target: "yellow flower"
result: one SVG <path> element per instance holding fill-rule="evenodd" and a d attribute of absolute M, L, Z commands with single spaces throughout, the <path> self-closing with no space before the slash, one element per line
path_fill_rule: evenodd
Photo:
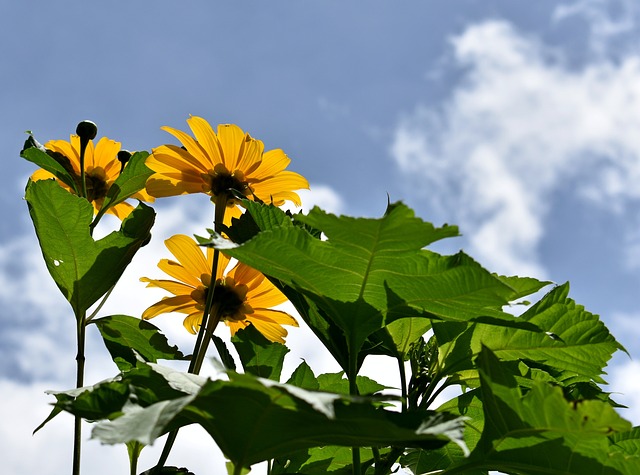
<path fill-rule="evenodd" d="M 309 185 L 305 177 L 285 169 L 291 161 L 281 149 L 264 152 L 264 143 L 255 139 L 235 125 L 229 124 L 218 125 L 217 135 L 206 120 L 192 115 L 187 121 L 195 138 L 182 131 L 169 127 L 161 128 L 173 135 L 182 143 L 183 147 L 172 145 L 163 145 L 153 149 L 152 154 L 147 161 L 147 166 L 156 172 L 147 182 L 147 190 L 152 196 L 162 197 L 194 193 L 204 193 L 210 195 L 213 201 L 222 194 L 227 197 L 227 206 L 235 209 L 236 202 L 229 190 L 235 190 L 249 198 L 256 197 L 265 202 L 281 206 L 287 199 L 300 206 L 300 198 L 294 190 L 308 189 Z M 240 213 L 236 208 L 235 215 Z"/>
<path fill-rule="evenodd" d="M 296 320 L 287 313 L 269 308 L 285 302 L 286 298 L 263 274 L 241 263 L 237 264 L 225 274 L 224 272 L 229 265 L 230 259 L 220 252 L 216 275 L 220 276 L 214 289 L 213 303 L 218 306 L 222 321 L 229 327 L 233 335 L 240 329 L 252 324 L 269 340 L 283 343 L 287 333 L 282 324 L 298 326 Z M 207 294 L 211 286 L 211 274 L 214 250 L 208 247 L 205 254 L 193 239 L 185 235 L 175 235 L 165 241 L 167 247 L 177 260 L 162 259 L 157 266 L 170 276 L 178 280 L 155 280 L 144 277 L 139 280 L 148 283 L 147 287 L 158 287 L 168 291 L 175 296 L 165 298 L 151 306 L 143 312 L 142 319 L 150 319 L 160 314 L 172 312 L 187 314 L 183 324 L 190 333 L 195 334 L 201 325 Z"/>
<path fill-rule="evenodd" d="M 94 147 L 93 140 L 89 141 L 85 151 L 85 176 L 87 191 L 87 198 L 92 204 L 94 208 L 94 214 L 98 212 L 102 206 L 105 197 L 109 189 L 121 172 L 121 163 L 117 157 L 121 144 L 103 136 Z M 68 170 L 74 177 L 80 188 L 80 139 L 78 135 L 71 135 L 69 142 L 62 140 L 53 140 L 48 142 L 43 146 L 47 149 L 61 154 L 69 160 L 72 170 Z M 126 202 L 122 202 L 108 209 L 107 213 L 111 213 L 120 219 L 124 219 L 135 208 Z M 39 169 L 30 177 L 34 181 L 55 178 L 53 174 L 43 169 Z M 153 201 L 154 198 L 148 195 L 144 189 L 131 197 L 145 201 Z M 72 193 L 73 191 L 69 186 L 58 180 L 61 185 Z"/>

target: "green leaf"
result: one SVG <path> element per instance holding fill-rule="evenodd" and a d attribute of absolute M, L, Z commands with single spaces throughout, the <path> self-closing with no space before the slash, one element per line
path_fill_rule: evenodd
<path fill-rule="evenodd" d="M 449 226 L 438 228 L 415 217 L 413 211 L 401 204 L 390 205 L 385 216 L 379 219 L 337 217 L 314 208 L 308 216 L 298 215 L 295 220 L 325 233 L 327 240 L 319 240 L 298 226 L 284 225 L 267 226 L 251 239 L 238 246 L 220 239 L 215 242 L 225 253 L 242 261 L 300 293 L 337 326 L 343 335 L 351 354 L 357 354 L 371 333 L 400 318 L 417 317 L 466 322 L 476 320 L 501 325 L 522 326 L 536 330 L 532 324 L 523 324 L 514 317 L 503 312 L 502 307 L 514 298 L 520 297 L 521 287 L 514 284 L 516 278 L 507 283 L 488 272 L 466 255 L 442 256 L 422 248 L 444 237 L 457 236 L 457 228 Z M 264 213 L 272 214 L 278 211 L 247 201 L 248 210 L 258 223 Z M 325 330 L 314 330 L 326 345 L 328 340 Z M 313 306 L 300 309 L 303 319 Z M 348 373 L 344 360 L 338 360 Z M 329 348 L 335 356 L 339 351 Z M 301 302 L 291 301 L 296 306 Z M 307 322 L 313 328 L 314 322 Z"/>
<path fill-rule="evenodd" d="M 403 414 L 376 407 L 377 401 L 362 397 L 354 398 L 343 395 L 307 390 L 246 374 L 228 373 L 229 380 L 212 380 L 152 364 L 147 367 L 141 366 L 123 374 L 117 383 L 132 394 L 132 400 L 121 402 L 121 416 L 111 420 L 97 423 L 91 435 L 107 444 L 124 443 L 135 440 L 148 445 L 165 432 L 197 422 L 212 436 L 225 455 L 237 466 L 248 467 L 255 463 L 313 447 L 331 445 L 348 446 L 380 446 L 397 445 L 405 447 L 438 448 L 451 441 L 461 443 L 462 420 L 444 414 L 425 411 Z M 68 412 L 93 415 L 100 406 L 83 405 L 82 410 L 76 408 L 76 399 L 70 398 L 63 407 Z M 102 397 L 99 385 L 80 395 L 87 401 L 98 401 Z M 105 416 L 114 417 L 113 405 L 106 405 Z"/>
<path fill-rule="evenodd" d="M 279 381 L 285 356 L 290 350 L 283 344 L 276 342 L 271 342 L 260 333 L 252 324 L 238 331 L 231 339 L 240 357 L 245 372 L 256 376 Z"/>
<path fill-rule="evenodd" d="M 127 371 L 136 366 L 138 360 L 141 356 L 145 361 L 156 363 L 159 359 L 172 360 L 182 360 L 186 359 L 177 346 L 170 346 L 167 339 L 156 326 L 147 321 L 124 315 L 113 315 L 91 321 L 96 324 L 101 334 L 105 344 L 113 360 L 121 371 Z"/>
<path fill-rule="evenodd" d="M 410 449 L 398 460 L 402 466 L 407 467 L 415 474 L 421 474 L 445 470 L 457 463 L 463 463 L 468 455 L 458 446 L 454 444 L 450 444 L 434 450 Z M 478 396 L 480 391 L 476 389 L 465 393 L 448 401 L 439 407 L 437 411 L 443 411 L 447 413 L 466 417 L 464 435 L 465 443 L 469 450 L 474 450 L 478 443 L 484 427 L 484 417 L 482 404 Z M 487 469 L 468 469 L 464 474 L 475 475 L 487 475 Z"/>
<path fill-rule="evenodd" d="M 212 334 L 211 336 L 212 340 L 221 359 L 222 363 L 226 369 L 234 371 L 236 370 L 236 365 L 234 360 L 225 343 L 221 338 L 217 336 Z"/>
<path fill-rule="evenodd" d="M 349 382 L 344 376 L 344 372 L 340 372 L 336 373 L 328 373 L 322 374 L 317 377 L 317 381 L 319 386 L 319 390 L 328 392 L 332 392 L 346 395 L 349 394 Z M 379 383 L 368 377 L 359 375 L 356 379 L 359 395 L 372 395 L 385 389 L 390 388 Z"/>
<path fill-rule="evenodd" d="M 315 376 L 312 370 L 306 362 L 302 360 L 302 362 L 293 372 L 290 378 L 286 383 L 292 385 L 305 389 L 310 390 L 319 390 L 320 386 L 318 381 Z"/>
<path fill-rule="evenodd" d="M 631 429 L 631 424 L 620 417 L 610 405 L 599 400 L 567 401 L 563 396 L 562 389 L 544 382 L 536 382 L 527 393 L 523 395 L 514 377 L 489 349 L 485 347 L 478 356 L 477 364 L 480 372 L 481 386 L 480 392 L 483 404 L 485 425 L 481 438 L 468 460 L 456 466 L 460 472 L 467 466 L 485 468 L 511 473 L 525 473 L 534 475 L 556 473 L 582 475 L 588 473 L 611 475 L 630 475 L 640 473 L 640 457 L 631 456 L 612 448 L 611 436 L 617 432 L 625 433 Z"/>
<path fill-rule="evenodd" d="M 489 347 L 502 361 L 514 361 L 521 360 L 539 370 L 543 370 L 552 375 L 554 380 L 560 383 L 564 380 L 573 383 L 594 381 L 600 383 L 604 382 L 600 376 L 613 353 L 622 347 L 609 332 L 598 316 L 590 313 L 568 297 L 569 285 L 565 284 L 553 289 L 521 316 L 522 321 L 536 325 L 545 332 L 524 331 L 516 328 L 498 327 L 478 323 L 469 325 L 462 323 L 434 322 L 433 328 L 438 342 L 443 374 L 453 375 L 460 381 L 473 386 L 477 386 L 477 373 L 474 369 L 474 359 L 484 346 Z"/>
<path fill-rule="evenodd" d="M 77 318 L 81 315 L 115 284 L 137 251 L 149 237 L 155 214 L 151 208 L 141 203 L 122 223 L 120 230 L 112 233 L 97 241 L 91 237 L 89 229 L 93 216 L 93 206 L 85 199 L 71 194 L 52 179 L 29 183 L 26 190 L 26 197 L 30 213 L 48 270 L 64 296 L 70 303 Z"/>
<path fill-rule="evenodd" d="M 78 194 L 78 178 L 68 158 L 61 154 L 47 150 L 39 143 L 35 139 L 32 135 L 29 135 L 21 152 L 21 157 L 37 165 L 41 168 L 51 173 L 61 181 L 70 187 Z"/>
<path fill-rule="evenodd" d="M 143 150 L 142 152 L 135 152 L 128 161 L 122 172 L 118 177 L 111 185 L 105 197 L 102 207 L 94 220 L 97 222 L 102 215 L 110 208 L 124 201 L 133 195 L 144 189 L 147 180 L 154 172 L 144 164 L 149 153 Z"/>
<path fill-rule="evenodd" d="M 408 360 L 411 346 L 431 328 L 431 321 L 424 318 L 405 318 L 393 321 L 381 329 L 371 335 L 369 339 L 374 345 L 370 353 L 385 354 L 403 360 Z"/>
<path fill-rule="evenodd" d="M 334 475 L 352 475 L 353 471 L 352 466 L 352 449 L 348 447 L 332 446 L 327 446 L 323 447 L 318 447 L 300 451 L 281 457 L 274 459 L 271 475 L 299 474 L 312 475 L 323 475 L 328 473 Z M 360 451 L 362 472 L 374 463 L 374 457 L 372 449 L 368 448 L 361 448 Z M 388 452 L 388 449 L 382 449 L 379 453 L 384 454 Z"/>

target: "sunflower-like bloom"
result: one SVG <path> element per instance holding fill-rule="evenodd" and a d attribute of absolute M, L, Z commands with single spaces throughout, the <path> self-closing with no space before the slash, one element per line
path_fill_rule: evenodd
<path fill-rule="evenodd" d="M 263 274 L 239 262 L 225 274 L 231 260 L 220 252 L 216 273 L 219 277 L 214 288 L 213 305 L 218 308 L 220 319 L 230 328 L 232 336 L 240 329 L 252 324 L 269 340 L 283 343 L 287 333 L 282 324 L 298 326 L 296 320 L 287 313 L 269 308 L 285 302 L 286 298 Z M 211 272 L 214 252 L 212 248 L 206 248 L 206 255 L 193 239 L 185 235 L 175 235 L 165 241 L 166 246 L 177 260 L 162 259 L 157 266 L 176 280 L 155 280 L 144 277 L 139 280 L 148 283 L 147 287 L 159 287 L 175 295 L 165 298 L 146 309 L 142 314 L 142 319 L 150 319 L 160 314 L 172 312 L 187 314 L 183 324 L 190 333 L 195 334 L 202 321 L 204 308 L 208 293 L 212 286 Z"/>
<path fill-rule="evenodd" d="M 85 175 L 87 194 L 87 200 L 91 202 L 94 208 L 94 214 L 98 212 L 102 206 L 105 196 L 113 183 L 119 175 L 121 170 L 121 163 L 117 157 L 122 144 L 113 140 L 103 137 L 95 144 L 90 140 L 85 150 Z M 67 171 L 71 173 L 80 189 L 80 137 L 72 134 L 69 142 L 62 140 L 53 140 L 46 143 L 44 147 L 67 158 L 72 169 Z M 120 219 L 124 219 L 135 208 L 126 202 L 122 202 L 109 208 L 107 212 L 116 216 Z M 39 169 L 30 177 L 34 181 L 55 178 L 53 174 L 43 169 Z M 131 197 L 145 201 L 152 201 L 155 199 L 147 194 L 145 190 L 142 190 Z M 58 180 L 61 186 L 73 193 L 72 188 Z"/>
<path fill-rule="evenodd" d="M 310 188 L 308 182 L 303 176 L 285 169 L 291 161 L 282 150 L 276 149 L 265 152 L 263 142 L 255 139 L 234 124 L 219 124 L 216 134 L 208 122 L 202 118 L 193 116 L 186 120 L 194 136 L 170 127 L 161 128 L 177 138 L 183 146 L 163 145 L 152 150 L 152 154 L 147 161 L 147 166 L 156 172 L 147 182 L 147 190 L 152 196 L 163 197 L 194 193 L 204 193 L 210 195 L 214 202 L 222 193 L 226 198 L 227 206 L 235 210 L 232 214 L 239 215 L 231 189 L 251 199 L 256 197 L 265 202 L 279 206 L 288 200 L 300 207 L 300 198 L 294 190 Z"/>

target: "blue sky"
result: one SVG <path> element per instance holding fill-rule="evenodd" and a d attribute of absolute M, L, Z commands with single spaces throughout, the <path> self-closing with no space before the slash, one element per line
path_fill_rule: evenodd
<path fill-rule="evenodd" d="M 603 319 L 632 355 L 616 357 L 607 377 L 619 398 L 633 407 L 624 415 L 640 424 L 639 342 L 637 298 L 640 281 L 640 8 L 634 0 L 515 1 L 511 0 L 352 3 L 344 2 L 239 2 L 217 5 L 210 1 L 58 2 L 22 2 L 0 0 L 0 142 L 6 166 L 0 177 L 0 203 L 4 211 L 0 229 L 0 387 L 5 403 L 0 439 L 8 454 L 5 466 L 8 473 L 63 473 L 69 469 L 70 419 L 61 417 L 32 438 L 31 431 L 48 413 L 46 390 L 71 387 L 73 379 L 73 318 L 45 271 L 21 194 L 33 166 L 17 157 L 28 129 L 41 141 L 67 139 L 80 119 L 97 122 L 100 136 L 106 135 L 131 150 L 147 149 L 172 140 L 160 126 L 185 127 L 188 114 L 203 116 L 213 124 L 234 122 L 265 142 L 267 148 L 282 148 L 292 159 L 291 169 L 305 175 L 312 184 L 304 203 L 351 215 L 380 216 L 389 198 L 407 202 L 424 220 L 459 224 L 464 237 L 449 242 L 443 252 L 463 248 L 492 271 L 572 282 L 572 297 Z M 154 242 L 139 255 L 104 312 L 138 314 L 160 296 L 136 282 L 141 275 L 156 276 L 155 262 L 165 255 L 161 239 L 175 233 L 201 232 L 210 216 L 207 199 L 160 200 Z M 84 469 L 100 475 L 127 464 L 123 448 L 108 449 L 88 441 Z M 95 361 L 89 361 L 88 381 L 97 381 L 114 373 L 95 335 L 89 338 Z M 188 464 L 190 450 L 212 451 L 208 437 L 196 433 L 177 449 L 175 464 Z M 315 362 L 316 371 L 335 369 L 310 348 L 304 336 L 290 335 L 294 353 Z M 186 350 L 191 341 L 173 318 L 156 321 Z M 192 468 L 197 474 L 219 473 L 205 462 Z"/>

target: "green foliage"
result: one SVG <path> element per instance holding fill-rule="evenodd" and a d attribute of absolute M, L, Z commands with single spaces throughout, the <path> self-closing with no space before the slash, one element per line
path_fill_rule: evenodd
<path fill-rule="evenodd" d="M 267 340 L 253 325 L 249 326 L 238 331 L 232 339 L 235 348 L 239 355 L 244 371 L 259 377 L 271 379 L 279 382 L 285 355 L 290 351 L 285 345 Z"/>
<path fill-rule="evenodd" d="M 624 350 L 599 319 L 569 298 L 569 284 L 556 286 L 518 317 L 503 309 L 550 284 L 532 278 L 494 275 L 462 251 L 448 257 L 426 249 L 430 244 L 459 234 L 455 226 L 436 227 L 416 217 L 405 204 L 391 204 L 380 219 L 333 216 L 315 207 L 308 215 L 287 213 L 261 202 L 243 201 L 248 211 L 222 232 L 232 240 L 217 236 L 198 240 L 263 272 L 287 297 L 343 371 L 318 375 L 302 360 L 285 383 L 280 383 L 287 346 L 269 341 L 252 324 L 231 338 L 243 372 L 237 373 L 235 360 L 222 338 L 211 336 L 225 369 L 212 380 L 155 364 L 160 360 L 188 359 L 153 324 L 125 314 L 89 319 L 98 329 L 121 374 L 97 385 L 52 393 L 56 400 L 53 411 L 38 429 L 63 410 L 89 421 L 96 421 L 91 436 L 106 444 L 125 443 L 134 465 L 142 449 L 163 435 L 195 422 L 204 428 L 229 460 L 229 474 L 246 473 L 252 464 L 270 459 L 272 474 L 387 475 L 397 463 L 416 474 L 428 473 L 486 475 L 491 470 L 528 475 L 575 474 L 632 475 L 640 472 L 640 431 L 615 413 L 616 404 L 602 388 L 604 369 L 615 350 Z M 155 213 L 142 203 L 123 221 L 120 229 L 97 241 L 90 233 L 104 212 L 140 191 L 151 172 L 145 165 L 146 152 L 137 152 L 111 187 L 96 218 L 90 202 L 69 192 L 52 179 L 27 184 L 26 198 L 47 267 L 78 319 L 114 286 L 136 252 L 149 238 Z M 30 136 L 21 155 L 50 172 L 77 192 L 77 179 L 64 157 L 47 152 Z M 371 354 L 389 356 L 399 363 L 401 388 L 390 388 L 358 373 L 364 360 Z M 465 391 L 433 410 L 432 405 L 443 389 L 458 385 Z M 153 474 L 189 473 L 187 469 L 166 466 Z"/>
<path fill-rule="evenodd" d="M 161 435 L 174 428 L 197 422 L 211 435 L 226 456 L 237 466 L 247 467 L 260 461 L 282 456 L 299 450 L 328 445 L 353 446 L 401 445 L 408 447 L 439 448 L 451 440 L 461 444 L 462 419 L 430 411 L 402 414 L 377 407 L 376 400 L 324 392 L 310 391 L 245 374 L 228 373 L 229 380 L 209 380 L 155 365 L 142 365 L 122 375 L 120 380 L 91 388 L 77 396 L 77 390 L 67 393 L 65 399 L 59 398 L 59 404 L 66 410 L 84 417 L 96 418 L 100 413 L 106 418 L 119 411 L 124 415 L 113 420 L 97 423 L 91 435 L 108 444 L 136 441 L 148 445 Z M 114 384 L 121 387 L 124 394 L 136 395 L 127 401 L 110 399 L 104 404 L 104 391 L 111 396 Z"/>
<path fill-rule="evenodd" d="M 124 201 L 140 191 L 144 189 L 146 181 L 153 173 L 145 164 L 146 159 L 150 153 L 144 151 L 133 154 L 118 177 L 111 185 L 105 197 L 101 208 L 92 224 L 92 227 L 108 209 Z"/>
<path fill-rule="evenodd" d="M 483 348 L 478 357 L 477 362 L 481 383 L 480 393 L 483 404 L 485 425 L 480 439 L 468 460 L 461 465 L 476 466 L 510 472 L 521 472 L 533 474 L 563 473 L 570 474 L 600 473 L 607 474 L 640 474 L 640 457 L 636 454 L 631 456 L 612 448 L 611 434 L 631 431 L 631 424 L 620 417 L 610 405 L 598 400 L 588 400 L 577 402 L 566 401 L 560 388 L 541 381 L 536 381 L 527 393 L 523 394 L 507 365 L 501 362 L 491 350 Z"/>
<path fill-rule="evenodd" d="M 175 346 L 170 346 L 166 338 L 159 329 L 149 322 L 126 315 L 115 315 L 91 320 L 99 329 L 105 344 L 115 363 L 121 371 L 127 371 L 136 366 L 137 362 L 141 359 L 147 362 L 156 362 L 160 359 L 171 360 L 180 360 L 185 358 L 181 351 Z"/>
<path fill-rule="evenodd" d="M 21 152 L 21 157 L 35 164 L 39 167 L 53 174 L 54 176 L 67 185 L 78 195 L 81 186 L 70 162 L 68 158 L 58 153 L 46 149 L 39 143 L 35 139 L 32 135 L 29 135 Z"/>
<path fill-rule="evenodd" d="M 149 237 L 156 214 L 151 208 L 141 203 L 123 222 L 119 231 L 115 231 L 99 240 L 93 240 L 89 228 L 93 218 L 93 206 L 86 200 L 70 193 L 53 180 L 42 180 L 29 183 L 26 189 L 26 200 L 29 206 L 29 210 L 48 270 L 64 296 L 70 303 L 77 318 L 81 315 L 111 288 L 115 285 L 137 251 Z"/>
<path fill-rule="evenodd" d="M 328 238 L 322 241 L 300 226 L 295 226 L 286 214 L 273 208 L 246 201 L 247 208 L 261 232 L 239 245 L 230 245 L 228 241 L 217 240 L 215 244 L 228 254 L 259 270 L 287 287 L 284 292 L 350 377 L 357 369 L 351 363 L 356 358 L 360 363 L 364 355 L 359 354 L 370 335 L 396 320 L 409 317 L 447 321 L 466 322 L 481 321 L 489 324 L 539 330 L 536 326 L 522 321 L 502 311 L 505 304 L 547 284 L 533 279 L 503 278 L 491 274 L 462 252 L 452 256 L 442 256 L 424 249 L 428 245 L 443 238 L 457 236 L 457 228 L 450 226 L 438 228 L 415 217 L 413 211 L 401 204 L 391 205 L 381 219 L 337 217 L 315 208 L 307 216 L 297 215 L 295 221 L 320 231 Z"/>

